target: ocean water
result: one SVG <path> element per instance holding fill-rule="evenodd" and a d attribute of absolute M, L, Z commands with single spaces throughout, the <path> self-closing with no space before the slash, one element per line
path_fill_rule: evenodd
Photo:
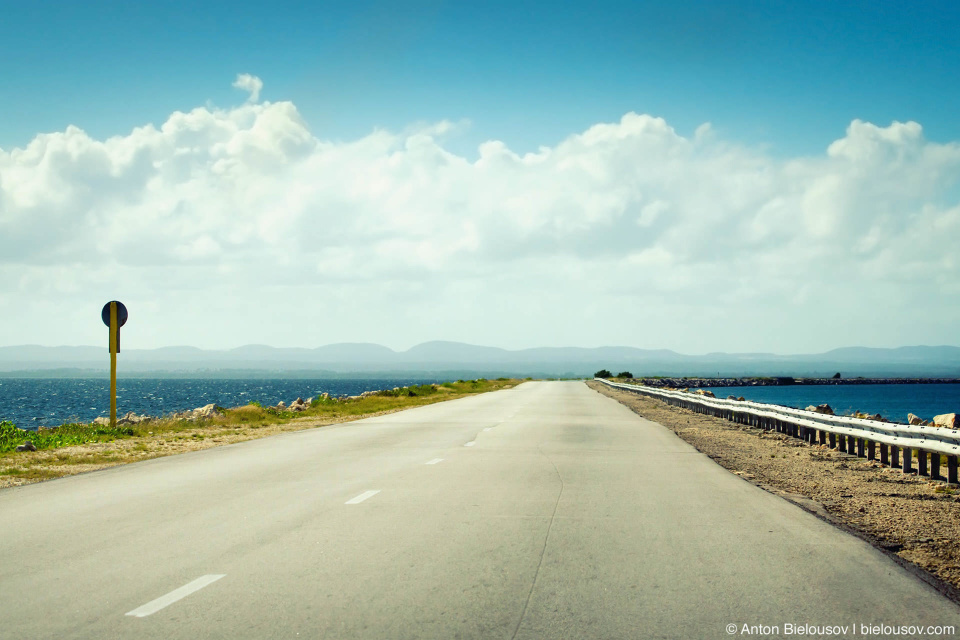
<path fill-rule="evenodd" d="M 858 410 L 863 413 L 878 414 L 894 422 L 906 423 L 909 412 L 929 421 L 935 415 L 955 412 L 960 413 L 960 384 L 865 384 L 861 385 L 808 385 L 721 387 L 709 388 L 719 398 L 725 398 L 729 395 L 742 396 L 748 400 L 803 409 L 810 405 L 829 404 L 836 414 L 848 415 Z"/>
<path fill-rule="evenodd" d="M 446 381 L 430 378 L 411 377 L 390 379 L 138 379 L 117 380 L 117 410 L 119 416 L 129 412 L 157 416 L 192 409 L 212 403 L 226 407 L 241 406 L 255 400 L 265 405 L 274 405 L 282 400 L 288 404 L 298 397 L 307 398 L 326 392 L 334 396 L 356 395 L 366 391 Z M 40 426 L 56 426 L 70 422 L 91 422 L 97 417 L 109 415 L 109 380 L 64 378 L 38 379 L 0 378 L 0 421 L 9 420 L 22 429 L 35 429 Z"/>

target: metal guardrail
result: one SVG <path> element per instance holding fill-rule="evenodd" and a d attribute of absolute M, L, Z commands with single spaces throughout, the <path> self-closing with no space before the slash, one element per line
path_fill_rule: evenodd
<path fill-rule="evenodd" d="M 786 433 L 814 444 L 828 444 L 848 453 L 872 460 L 876 459 L 876 446 L 880 445 L 880 463 L 900 467 L 899 458 L 903 452 L 903 472 L 912 473 L 912 451 L 916 451 L 919 474 L 939 478 L 940 455 L 947 455 L 948 482 L 957 483 L 957 458 L 960 453 L 960 431 L 941 427 L 898 424 L 866 419 L 832 415 L 762 403 L 715 398 L 687 392 L 614 382 L 599 378 L 595 379 L 611 387 L 660 399 L 673 405 L 761 428 Z M 928 473 L 927 454 L 931 466 Z"/>

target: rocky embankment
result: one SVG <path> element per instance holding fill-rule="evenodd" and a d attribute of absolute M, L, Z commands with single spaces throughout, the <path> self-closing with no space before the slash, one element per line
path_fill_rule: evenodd
<path fill-rule="evenodd" d="M 684 377 L 643 377 L 623 380 L 631 384 L 643 384 L 648 386 L 666 388 L 738 387 L 746 386 L 826 385 L 905 384 L 960 384 L 960 378 L 805 378 L 783 377 L 734 377 L 720 378 Z"/>
<path fill-rule="evenodd" d="M 224 408 L 212 403 L 195 409 L 174 413 L 165 417 L 176 420 L 184 420 L 192 422 L 206 418 L 212 418 L 224 414 Z M 323 402 L 331 402 L 357 400 L 377 395 L 391 394 L 395 395 L 401 391 L 400 387 L 395 387 L 391 390 L 377 390 L 365 391 L 358 395 L 340 396 L 333 396 L 325 392 L 317 396 L 317 400 Z M 302 412 L 309 408 L 314 403 L 314 397 L 306 398 L 299 397 L 288 404 L 281 400 L 277 405 L 266 407 L 277 411 Z M 146 423 L 159 420 L 165 418 L 150 415 L 139 415 L 132 411 L 117 418 L 117 425 L 128 425 Z M 106 426 L 110 424 L 110 417 L 99 417 L 94 420 L 93 424 Z M 434 384 L 430 385 L 435 391 L 439 386 Z"/>
<path fill-rule="evenodd" d="M 203 418 L 208 418 L 223 415 L 223 409 L 212 403 L 195 409 L 171 414 L 169 418 L 180 420 L 185 420 L 193 422 Z M 124 415 L 117 417 L 117 425 L 125 425 L 144 424 L 156 421 L 161 419 L 160 417 L 145 415 L 139 415 L 131 411 Z M 110 417 L 97 417 L 92 424 L 106 426 L 110 424 Z"/>

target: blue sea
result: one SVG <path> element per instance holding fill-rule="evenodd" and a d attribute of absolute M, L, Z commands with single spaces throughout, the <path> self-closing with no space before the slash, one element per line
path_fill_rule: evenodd
<path fill-rule="evenodd" d="M 709 388 L 719 398 L 725 398 L 729 395 L 742 396 L 748 400 L 803 409 L 810 405 L 829 404 L 837 415 L 848 415 L 856 411 L 880 415 L 892 421 L 905 423 L 909 412 L 929 421 L 935 415 L 955 412 L 960 413 L 960 384 L 932 384 L 811 385 L 720 387 Z"/>
<path fill-rule="evenodd" d="M 139 414 L 158 416 L 199 407 L 212 403 L 225 407 L 241 406 L 256 400 L 264 405 L 275 405 L 281 400 L 288 404 L 299 396 L 305 399 L 326 392 L 333 396 L 357 395 L 365 391 L 446 381 L 431 378 L 411 377 L 386 379 L 123 379 L 117 381 L 117 410 L 119 416 L 131 411 Z M 44 379 L 0 378 L 0 421 L 9 420 L 20 428 L 35 429 L 40 426 L 57 426 L 71 422 L 91 422 L 97 417 L 109 415 L 109 380 L 104 378 L 56 378 Z"/>

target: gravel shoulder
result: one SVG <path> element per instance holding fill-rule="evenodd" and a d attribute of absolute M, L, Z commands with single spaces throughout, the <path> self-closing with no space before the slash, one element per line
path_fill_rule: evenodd
<path fill-rule="evenodd" d="M 109 467 L 231 444 L 292 431 L 298 431 L 367 418 L 403 410 L 403 408 L 337 419 L 303 418 L 280 424 L 231 426 L 201 426 L 172 433 L 160 433 L 108 442 L 69 446 L 46 450 L 0 456 L 0 489 L 50 479 L 94 471 Z"/>
<path fill-rule="evenodd" d="M 671 406 L 654 399 L 619 390 L 592 381 L 587 383 L 592 389 L 617 400 L 645 418 L 669 428 L 681 438 L 728 470 L 765 489 L 782 496 L 824 519 L 857 535 L 886 551 L 916 573 L 953 599 L 960 601 L 960 489 L 848 455 L 824 446 L 814 446 L 779 433 L 769 432 Z"/>

